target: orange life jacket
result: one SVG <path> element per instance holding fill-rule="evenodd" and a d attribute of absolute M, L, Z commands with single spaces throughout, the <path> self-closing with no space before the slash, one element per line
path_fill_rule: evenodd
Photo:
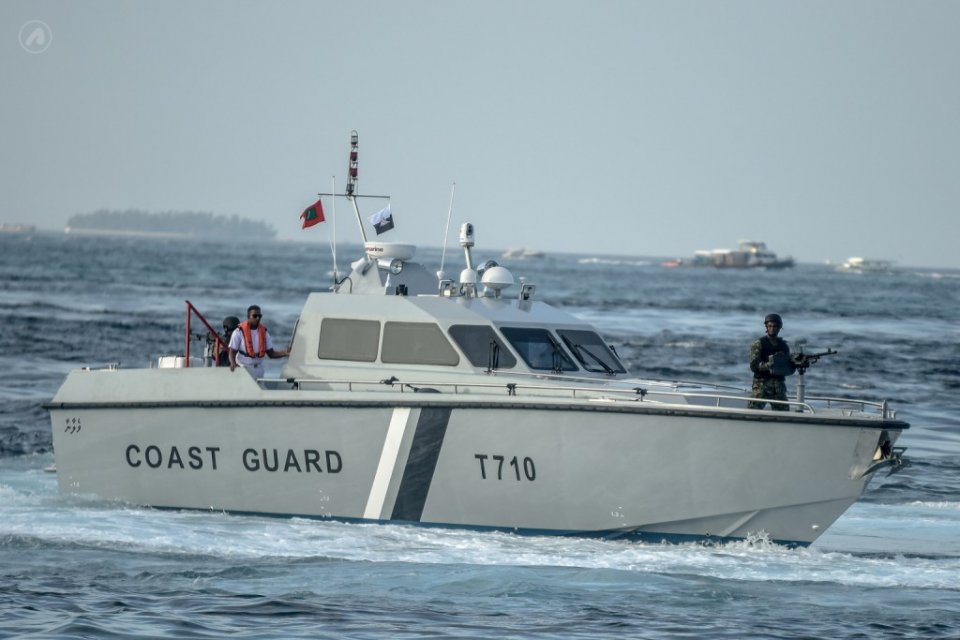
<path fill-rule="evenodd" d="M 254 358 L 263 358 L 266 354 L 266 328 L 262 323 L 257 326 L 259 342 L 259 353 L 254 353 L 252 332 L 249 321 L 243 321 L 239 326 L 242 332 L 246 356 Z"/>

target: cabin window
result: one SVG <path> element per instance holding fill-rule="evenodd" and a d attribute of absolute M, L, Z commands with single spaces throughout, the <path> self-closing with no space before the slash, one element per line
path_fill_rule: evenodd
<path fill-rule="evenodd" d="M 531 369 L 555 371 L 574 371 L 579 370 L 573 361 L 547 330 L 536 328 L 518 328 L 500 327 L 501 331 L 516 351 Z"/>
<path fill-rule="evenodd" d="M 431 323 L 387 322 L 384 327 L 384 331 L 381 361 L 385 363 L 454 366 L 459 365 L 459 356 L 438 325 Z"/>
<path fill-rule="evenodd" d="M 571 351 L 582 367 L 588 371 L 612 374 L 626 373 L 625 369 L 600 336 L 591 330 L 556 330 L 567 348 Z"/>
<path fill-rule="evenodd" d="M 367 320 L 326 318 L 322 319 L 318 355 L 320 359 L 342 360 L 366 362 L 374 362 L 377 357 L 380 334 L 380 322 Z"/>
<path fill-rule="evenodd" d="M 517 360 L 491 327 L 484 325 L 455 325 L 450 327 L 448 332 L 459 347 L 466 355 L 472 366 L 496 369 L 514 368 Z"/>

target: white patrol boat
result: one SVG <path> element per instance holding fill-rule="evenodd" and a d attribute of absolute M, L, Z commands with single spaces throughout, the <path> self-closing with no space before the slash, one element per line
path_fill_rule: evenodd
<path fill-rule="evenodd" d="M 512 531 L 520 533 L 623 537 L 654 541 L 723 540 L 762 534 L 785 545 L 809 545 L 855 501 L 878 470 L 899 468 L 902 450 L 894 446 L 906 425 L 881 401 L 804 397 L 802 383 L 786 411 L 747 409 L 748 396 L 741 390 L 634 379 L 592 326 L 535 298 L 535 287 L 491 262 L 475 269 L 473 225 L 466 223 L 459 234 L 467 264 L 456 280 L 443 279 L 416 262 L 413 245 L 370 242 L 350 273 L 331 292 L 310 294 L 294 329 L 290 356 L 279 379 L 260 379 L 217 366 L 192 366 L 188 355 L 153 369 L 72 370 L 50 404 L 59 489 L 149 506 Z"/>
<path fill-rule="evenodd" d="M 836 269 L 841 272 L 860 274 L 891 274 L 895 272 L 894 264 L 893 260 L 867 259 L 860 257 L 850 257 Z"/>

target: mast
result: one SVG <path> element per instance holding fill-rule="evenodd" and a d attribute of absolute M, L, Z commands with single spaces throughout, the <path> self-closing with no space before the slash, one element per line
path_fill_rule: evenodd
<path fill-rule="evenodd" d="M 356 130 L 351 130 L 351 148 L 349 156 L 348 179 L 346 187 L 346 196 L 353 206 L 363 242 L 366 243 L 367 239 L 360 212 L 356 200 L 356 189 L 358 178 L 358 134 Z"/>

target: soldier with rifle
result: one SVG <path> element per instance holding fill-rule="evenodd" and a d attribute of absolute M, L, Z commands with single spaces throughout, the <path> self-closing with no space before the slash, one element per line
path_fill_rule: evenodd
<path fill-rule="evenodd" d="M 789 346 L 786 341 L 778 336 L 783 324 L 781 316 L 775 313 L 767 315 L 764 319 L 766 334 L 753 342 L 750 353 L 750 367 L 753 372 L 752 397 L 758 399 L 748 402 L 748 409 L 763 409 L 770 399 L 781 402 L 768 402 L 773 410 L 788 410 L 785 377 L 799 372 L 798 393 L 797 402 L 804 402 L 804 387 L 803 376 L 807 369 L 821 357 L 838 353 L 832 349 L 818 353 L 804 353 L 802 346 L 799 353 L 791 355 Z"/>
<path fill-rule="evenodd" d="M 785 377 L 794 373 L 796 366 L 791 358 L 789 344 L 778 335 L 783 325 L 782 318 L 777 314 L 768 314 L 764 319 L 766 334 L 753 342 L 750 353 L 750 368 L 753 373 L 752 397 L 759 399 L 748 402 L 748 409 L 763 409 L 769 400 L 782 401 L 769 403 L 774 410 L 788 410 Z"/>

